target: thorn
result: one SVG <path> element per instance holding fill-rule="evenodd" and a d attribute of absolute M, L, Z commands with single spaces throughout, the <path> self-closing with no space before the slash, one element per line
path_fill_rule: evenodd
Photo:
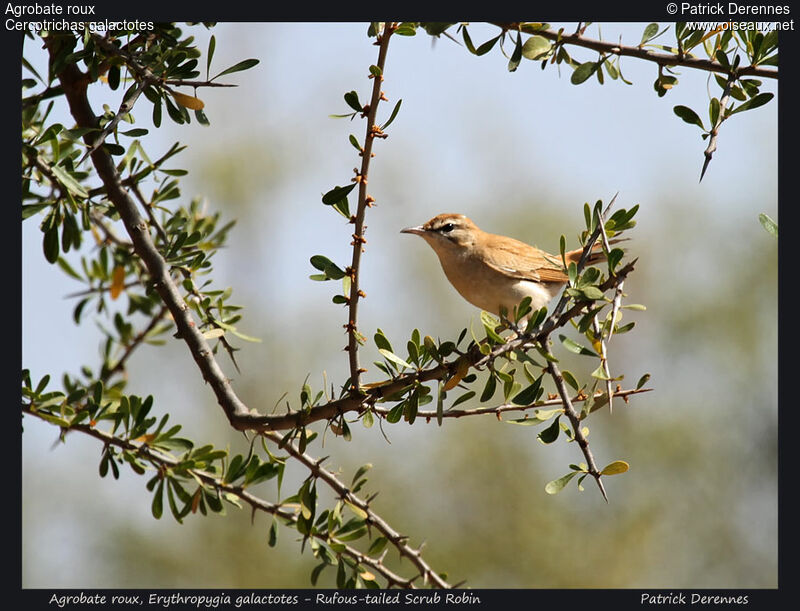
<path fill-rule="evenodd" d="M 608 505 L 608 499 L 604 486 L 601 481 L 601 475 L 598 473 L 595 477 L 596 481 L 604 499 Z"/>
<path fill-rule="evenodd" d="M 713 155 L 707 154 L 706 153 L 706 158 L 703 165 L 701 172 L 700 178 L 698 182 L 702 182 L 702 180 Z"/>

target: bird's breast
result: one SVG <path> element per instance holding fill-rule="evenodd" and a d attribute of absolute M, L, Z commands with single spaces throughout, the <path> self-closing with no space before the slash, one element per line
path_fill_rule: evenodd
<path fill-rule="evenodd" d="M 498 315 L 501 306 L 505 306 L 509 316 L 524 297 L 531 297 L 531 307 L 535 310 L 547 305 L 561 287 L 557 283 L 541 283 L 536 281 L 514 278 L 497 271 L 484 263 L 478 257 L 469 255 L 463 256 L 439 256 L 444 273 L 450 282 L 464 299 L 479 308 Z"/>

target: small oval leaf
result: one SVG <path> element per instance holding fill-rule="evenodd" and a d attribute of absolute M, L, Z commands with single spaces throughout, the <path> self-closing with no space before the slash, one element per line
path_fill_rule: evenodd
<path fill-rule="evenodd" d="M 204 107 L 204 103 L 197 97 L 186 95 L 176 91 L 171 92 L 173 97 L 178 104 L 192 110 L 202 110 Z"/>
<path fill-rule="evenodd" d="M 619 460 L 613 462 L 609 464 L 600 471 L 601 475 L 611 475 L 620 474 L 625 472 L 629 470 L 629 464 L 624 461 Z"/>
<path fill-rule="evenodd" d="M 557 479 L 547 483 L 545 487 L 545 492 L 552 495 L 556 494 L 561 491 L 578 472 L 573 471 Z"/>

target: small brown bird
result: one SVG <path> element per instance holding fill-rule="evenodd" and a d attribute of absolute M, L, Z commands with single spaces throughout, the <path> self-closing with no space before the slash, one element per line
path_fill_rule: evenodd
<path fill-rule="evenodd" d="M 401 232 L 419 235 L 433 248 L 449 281 L 464 299 L 481 309 L 497 315 L 504 306 L 509 316 L 524 297 L 529 296 L 534 311 L 548 304 L 569 280 L 561 258 L 509 237 L 484 232 L 467 217 L 460 214 L 440 214 L 421 226 L 404 228 Z M 564 253 L 567 263 L 579 261 L 583 250 L 579 249 Z M 595 252 L 587 262 L 592 263 L 604 258 L 603 252 Z"/>

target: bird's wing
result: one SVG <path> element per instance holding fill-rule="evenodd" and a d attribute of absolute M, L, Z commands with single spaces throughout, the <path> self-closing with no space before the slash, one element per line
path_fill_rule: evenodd
<path fill-rule="evenodd" d="M 496 236 L 500 239 L 493 240 L 491 252 L 485 259 L 486 264 L 493 269 L 509 277 L 542 282 L 555 282 L 562 283 L 567 281 L 568 277 L 559 258 L 522 242 L 502 236 Z"/>

